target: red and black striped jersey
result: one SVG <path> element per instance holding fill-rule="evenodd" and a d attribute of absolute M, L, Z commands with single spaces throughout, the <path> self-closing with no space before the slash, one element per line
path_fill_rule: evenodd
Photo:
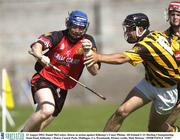
<path fill-rule="evenodd" d="M 41 35 L 31 46 L 33 46 L 33 44 L 37 42 L 43 45 L 43 50 L 49 50 L 44 54 L 50 58 L 50 63 L 55 66 L 61 70 L 66 74 L 70 75 L 71 76 L 77 80 L 79 79 L 82 73 L 84 66 L 84 54 L 83 49 L 81 45 L 81 39 L 74 43 L 70 42 L 69 41 L 67 37 L 67 30 L 64 30 L 60 31 L 56 31 Z M 48 66 L 43 67 L 40 63 L 36 62 L 35 68 L 40 75 L 57 86 L 65 90 L 73 88 L 76 84 L 77 83 L 73 81 L 67 77 L 63 74 L 60 73 L 52 68 Z M 84 39 L 88 39 L 92 42 L 93 50 L 96 51 L 96 46 L 95 41 L 91 35 L 85 34 L 86 35 L 82 38 Z"/>

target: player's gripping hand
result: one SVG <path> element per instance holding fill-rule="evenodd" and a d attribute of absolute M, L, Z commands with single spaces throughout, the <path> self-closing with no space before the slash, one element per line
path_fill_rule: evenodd
<path fill-rule="evenodd" d="M 92 52 L 91 48 L 92 50 L 92 45 L 91 41 L 87 39 L 84 39 L 81 41 L 82 45 L 83 50 L 84 48 L 84 53 L 85 57 L 89 56 Z"/>
<path fill-rule="evenodd" d="M 49 65 L 50 61 L 49 57 L 48 57 L 44 55 L 42 55 L 40 60 L 41 62 L 42 63 L 47 66 Z"/>

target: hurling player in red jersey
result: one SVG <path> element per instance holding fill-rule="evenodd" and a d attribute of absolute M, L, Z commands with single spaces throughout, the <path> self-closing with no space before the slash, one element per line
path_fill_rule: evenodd
<path fill-rule="evenodd" d="M 165 32 L 167 36 L 168 36 L 172 43 L 174 39 L 175 40 L 179 43 L 178 44 L 174 49 L 173 47 L 173 50 L 175 54 L 176 59 L 179 65 L 179 70 L 180 68 L 180 1 L 172 1 L 171 3 L 170 1 L 167 11 L 167 17 L 168 17 L 167 21 L 169 22 L 170 26 Z M 180 83 L 179 81 L 177 85 L 178 93 L 178 100 L 177 104 L 174 108 L 174 109 L 169 117 L 167 121 L 168 124 L 173 125 L 174 125 L 175 122 L 177 118 L 180 111 Z M 178 126 L 174 126 L 175 131 L 180 131 L 180 128 Z"/>
<path fill-rule="evenodd" d="M 84 58 L 88 54 L 93 52 L 91 51 L 96 51 L 96 45 L 94 40 L 91 35 L 86 34 L 87 28 L 88 30 L 89 23 L 87 15 L 83 12 L 78 10 L 74 10 L 76 11 L 72 11 L 66 19 L 66 25 L 67 29 L 58 31 L 55 31 L 41 35 L 31 46 L 31 51 L 37 56 L 42 58 L 36 62 L 35 67 L 36 72 L 32 78 L 31 82 L 31 86 L 33 98 L 35 103 L 37 103 L 37 109 L 30 117 L 22 130 L 24 132 L 35 132 L 42 131 L 61 111 L 65 101 L 68 90 L 73 88 L 76 84 L 76 83 L 61 73 L 48 66 L 49 62 L 50 63 L 58 68 L 64 72 L 64 73 L 69 75 L 77 80 L 79 79 L 82 73 L 84 66 Z M 97 74 L 100 67 L 100 63 L 97 63 L 92 66 L 87 67 L 88 71 L 93 75 Z M 46 51 L 46 53 L 42 52 Z"/>

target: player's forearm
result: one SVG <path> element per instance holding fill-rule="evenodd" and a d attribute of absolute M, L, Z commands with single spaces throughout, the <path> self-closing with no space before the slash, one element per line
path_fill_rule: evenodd
<path fill-rule="evenodd" d="M 129 61 L 130 59 L 126 56 L 120 53 L 116 54 L 98 54 L 98 61 L 101 62 L 111 64 L 121 64 Z"/>
<path fill-rule="evenodd" d="M 31 49 L 33 53 L 37 56 L 41 58 L 43 54 L 42 53 L 42 45 L 39 43 L 37 43 L 33 45 Z"/>

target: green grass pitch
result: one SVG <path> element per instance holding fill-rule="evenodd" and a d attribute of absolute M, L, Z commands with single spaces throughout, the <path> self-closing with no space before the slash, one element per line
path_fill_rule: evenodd
<path fill-rule="evenodd" d="M 71 106 L 67 106 L 65 105 L 61 113 L 44 131 L 49 132 L 102 132 L 103 129 L 106 122 L 118 106 L 118 104 L 88 104 L 86 105 L 82 104 L 84 105 Z M 145 132 L 147 131 L 148 119 L 150 107 L 151 106 L 147 105 L 142 108 L 134 112 L 125 120 L 121 129 L 121 131 L 126 132 Z M 11 128 L 7 121 L 7 131 L 9 131 L 13 132 L 17 131 L 19 127 L 23 125 L 23 124 L 33 111 L 34 110 L 30 107 L 18 107 L 16 106 L 14 110 L 11 112 L 15 121 L 16 125 L 14 128 Z M 0 123 L 1 129 L 2 131 L 2 121 Z M 177 123 L 179 126 L 180 122 L 178 119 Z M 0 119 L 2 120 L 2 117 L 0 115 Z"/>

